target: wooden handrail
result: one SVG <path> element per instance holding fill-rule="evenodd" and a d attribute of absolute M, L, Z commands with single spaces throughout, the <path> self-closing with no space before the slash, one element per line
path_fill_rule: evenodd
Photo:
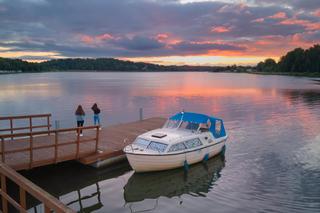
<path fill-rule="evenodd" d="M 13 131 L 20 130 L 25 130 L 30 128 L 28 127 L 15 127 L 17 128 L 0 129 L 0 133 L 2 131 L 11 131 L 11 134 L 13 134 Z M 51 127 L 51 125 L 47 126 L 48 125 L 35 125 L 37 126 L 32 126 L 32 129 L 43 128 L 47 127 Z"/>
<path fill-rule="evenodd" d="M 99 137 L 99 126 L 84 126 L 86 127 L 81 127 L 62 129 L 46 131 L 23 133 L 0 135 L 1 149 L 0 153 L 2 157 L 1 160 L 4 164 L 6 161 L 6 154 L 9 154 L 23 152 L 29 152 L 29 169 L 33 168 L 34 160 L 33 154 L 34 150 L 49 148 L 54 148 L 54 159 L 52 159 L 55 163 L 59 162 L 58 149 L 59 147 L 67 145 L 76 144 L 75 159 L 79 159 L 80 155 L 80 144 L 90 142 L 95 142 L 95 153 L 98 149 Z M 27 142 L 29 142 L 29 145 L 30 146 L 18 149 L 6 150 L 5 149 L 6 138 L 11 138 L 14 137 L 28 137 Z M 53 135 L 54 139 L 54 143 L 35 146 L 33 140 L 34 142 L 34 136 L 41 135 L 48 135 L 49 133 Z M 76 140 L 59 143 L 59 139 L 58 135 L 62 132 L 78 132 Z M 80 130 L 89 130 L 91 129 L 97 131 L 95 137 L 87 138 L 80 139 Z"/>
<path fill-rule="evenodd" d="M 83 127 L 79 127 L 69 128 L 54 130 L 46 131 L 42 131 L 32 132 L 33 137 L 34 136 L 39 135 L 44 135 L 50 133 L 55 133 L 56 131 L 60 133 L 63 132 L 77 131 L 77 129 L 87 130 L 88 129 L 94 129 L 98 127 L 96 126 L 85 126 Z M 25 132 L 27 133 L 22 133 L 6 134 L 0 135 L 0 138 L 11 138 L 12 136 L 15 137 L 23 137 L 30 136 L 30 132 Z"/>
<path fill-rule="evenodd" d="M 14 139 L 14 131 L 19 130 L 29 130 L 29 132 L 33 132 L 34 129 L 39 128 L 47 128 L 48 131 L 50 131 L 51 123 L 50 125 L 50 120 L 51 114 L 36 114 L 32 115 L 28 115 L 12 116 L 0 117 L 0 122 L 2 119 L 2 121 L 6 120 L 9 121 L 9 128 L 0 129 L 0 132 L 10 132 L 12 136 L 11 139 Z M 28 126 L 18 127 L 14 127 L 14 123 L 12 122 L 15 120 L 21 120 L 23 119 L 28 120 Z M 46 121 L 45 125 L 33 125 L 33 118 L 45 118 L 46 120 Z M 49 135 L 51 134 L 49 133 L 48 133 Z"/>
<path fill-rule="evenodd" d="M 0 120 L 7 120 L 14 119 L 12 120 L 19 119 L 28 119 L 30 117 L 34 118 L 45 117 L 49 117 L 47 116 L 51 117 L 53 115 L 49 114 L 33 114 L 31 115 L 26 115 L 14 116 L 10 116 L 0 117 Z"/>
<path fill-rule="evenodd" d="M 2 213 L 8 213 L 8 203 L 12 204 L 15 208 L 21 212 L 27 212 L 26 201 L 26 192 L 27 192 L 42 203 L 44 204 L 45 212 L 49 212 L 53 211 L 59 213 L 75 213 L 75 211 L 69 208 L 56 198 L 51 195 L 27 179 L 15 171 L 4 163 L 0 163 L 1 187 L 0 191 L 2 202 Z M 14 200 L 7 192 L 6 185 L 6 179 L 9 179 L 18 185 L 19 189 L 19 203 Z"/>

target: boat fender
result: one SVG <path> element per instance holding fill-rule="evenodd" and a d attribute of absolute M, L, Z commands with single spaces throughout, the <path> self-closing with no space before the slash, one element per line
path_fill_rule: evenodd
<path fill-rule="evenodd" d="M 187 171 L 189 170 L 189 165 L 186 159 L 184 162 L 184 170 Z"/>
<path fill-rule="evenodd" d="M 209 159 L 209 154 L 208 153 L 206 154 L 205 155 L 203 159 L 204 162 L 207 162 Z"/>

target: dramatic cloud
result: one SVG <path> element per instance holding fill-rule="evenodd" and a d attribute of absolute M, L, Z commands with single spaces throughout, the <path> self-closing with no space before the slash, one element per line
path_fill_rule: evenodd
<path fill-rule="evenodd" d="M 292 0 L 260 0 L 234 1 L 168 0 L 75 0 L 0 0 L 0 57 L 10 57 L 15 56 L 20 58 L 40 60 L 61 57 L 128 57 L 158 57 L 195 55 L 202 56 L 254 57 L 254 56 L 277 57 L 295 47 L 307 47 L 320 41 L 320 12 L 319 0 L 308 0 L 304 1 Z"/>

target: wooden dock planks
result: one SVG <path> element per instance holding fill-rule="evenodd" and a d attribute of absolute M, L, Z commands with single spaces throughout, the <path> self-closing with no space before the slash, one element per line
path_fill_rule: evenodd
<path fill-rule="evenodd" d="M 123 124 L 115 125 L 102 130 L 100 133 L 99 149 L 103 153 L 96 153 L 82 158 L 81 157 L 79 161 L 84 164 L 91 164 L 96 162 L 101 161 L 123 155 L 123 148 L 127 145 L 132 143 L 137 136 L 145 132 L 158 128 L 162 127 L 166 120 L 163 118 L 151 118 L 140 121 Z"/>
<path fill-rule="evenodd" d="M 164 124 L 165 120 L 164 118 L 150 118 L 140 121 L 115 125 L 105 128 L 99 131 L 98 154 L 96 151 L 96 142 L 93 140 L 96 136 L 96 131 L 92 129 L 83 130 L 85 136 L 81 137 L 82 141 L 90 140 L 87 142 L 81 142 L 79 146 L 79 153 L 77 157 L 77 145 L 69 143 L 77 140 L 77 135 L 75 132 L 59 133 L 58 138 L 59 144 L 66 144 L 62 146 L 61 145 L 56 149 L 51 146 L 55 144 L 56 140 L 55 135 L 45 135 L 37 136 L 32 138 L 33 149 L 32 156 L 33 161 L 30 167 L 30 153 L 28 149 L 30 145 L 29 138 L 6 140 L 4 144 L 6 152 L 9 151 L 13 151 L 19 149 L 25 149 L 25 151 L 5 154 L 5 163 L 16 170 L 20 170 L 32 168 L 56 163 L 69 160 L 78 160 L 84 164 L 89 164 L 123 155 L 122 149 L 123 149 L 125 145 L 132 143 L 137 136 L 147 131 L 154 129 L 159 128 Z M 37 149 L 37 147 L 44 146 L 48 146 L 46 147 Z M 58 154 L 58 158 L 54 157 Z"/>

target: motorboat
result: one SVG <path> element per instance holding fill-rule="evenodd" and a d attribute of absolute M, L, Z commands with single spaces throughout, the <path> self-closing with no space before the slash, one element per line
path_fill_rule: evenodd
<path fill-rule="evenodd" d="M 187 167 L 192 164 L 207 160 L 225 150 L 225 143 L 228 137 L 226 133 L 222 119 L 202 114 L 190 112 L 179 112 L 169 118 L 162 128 L 149 131 L 138 136 L 132 144 L 126 146 L 123 150 L 125 153 L 131 167 L 137 172 L 145 172 L 166 170 L 181 167 Z"/>
<path fill-rule="evenodd" d="M 204 164 L 193 164 L 186 174 L 183 170 L 178 168 L 170 170 L 145 173 L 133 173 L 124 188 L 124 198 L 127 203 L 136 203 L 144 200 L 155 199 L 162 197 L 170 198 L 175 197 L 180 197 L 185 194 L 188 194 L 192 196 L 204 196 L 214 188 L 215 183 L 221 176 L 220 172 L 224 168 L 225 164 L 224 156 L 220 154 L 210 159 Z"/>

